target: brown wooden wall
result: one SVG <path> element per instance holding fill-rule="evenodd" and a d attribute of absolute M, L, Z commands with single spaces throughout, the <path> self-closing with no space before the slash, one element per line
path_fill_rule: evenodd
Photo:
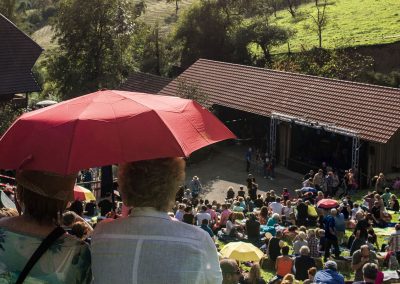
<path fill-rule="evenodd" d="M 368 163 L 368 174 L 370 178 L 382 172 L 387 174 L 388 173 L 396 172 L 400 171 L 400 131 L 398 130 L 386 144 L 375 143 L 369 142 Z"/>

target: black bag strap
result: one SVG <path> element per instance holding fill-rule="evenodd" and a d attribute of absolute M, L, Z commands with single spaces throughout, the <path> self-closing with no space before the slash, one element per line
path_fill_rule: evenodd
<path fill-rule="evenodd" d="M 42 256 L 49 248 L 53 243 L 63 235 L 65 234 L 65 230 L 59 226 L 58 226 L 44 239 L 40 245 L 33 254 L 29 260 L 20 274 L 16 282 L 16 284 L 22 284 L 25 280 L 31 270 L 38 261 Z"/>

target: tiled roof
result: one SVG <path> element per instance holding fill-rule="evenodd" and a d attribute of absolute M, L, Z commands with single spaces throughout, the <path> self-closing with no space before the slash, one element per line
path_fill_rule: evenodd
<path fill-rule="evenodd" d="M 373 85 L 286 72 L 201 59 L 191 66 L 178 77 L 199 85 L 202 90 L 208 94 L 210 103 L 224 106 L 265 116 L 271 116 L 272 111 L 300 118 L 307 117 L 308 120 L 327 124 L 334 123 L 334 126 L 353 130 L 359 133 L 360 138 L 366 140 L 385 144 L 400 127 L 400 89 L 384 87 Z M 163 95 L 176 95 L 177 80 L 174 80 L 159 93 Z"/>
<path fill-rule="evenodd" d="M 144 73 L 138 72 L 130 74 L 126 81 L 120 86 L 120 90 L 137 92 L 155 94 L 159 92 L 163 88 L 171 82 L 171 79 L 155 75 Z"/>
<path fill-rule="evenodd" d="M 0 100 L 3 95 L 7 95 L 19 93 L 25 93 L 29 92 L 40 91 L 40 88 L 35 80 L 31 70 L 37 59 L 40 55 L 43 49 L 38 45 L 29 37 L 20 30 L 4 16 L 0 14 Z"/>

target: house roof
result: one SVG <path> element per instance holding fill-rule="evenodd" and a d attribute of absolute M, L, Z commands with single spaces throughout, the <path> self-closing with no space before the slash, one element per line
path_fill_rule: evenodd
<path fill-rule="evenodd" d="M 0 100 L 12 94 L 32 92 L 41 90 L 34 77 L 31 70 L 37 59 L 40 55 L 43 49 L 28 36 L 20 30 L 11 22 L 0 13 L 0 94 Z"/>
<path fill-rule="evenodd" d="M 172 79 L 159 76 L 140 72 L 135 72 L 130 74 L 126 81 L 120 86 L 120 90 L 137 92 L 146 93 L 156 94 L 169 83 L 170 83 Z"/>
<path fill-rule="evenodd" d="M 391 88 L 373 85 L 306 75 L 208 60 L 200 59 L 191 66 L 162 90 L 159 94 L 166 95 L 177 95 L 176 92 L 179 79 L 184 79 L 188 82 L 195 83 L 207 94 L 210 103 L 270 117 L 275 112 L 299 118 L 307 117 L 308 121 L 314 121 L 356 131 L 361 139 L 385 144 L 400 127 L 400 89 Z"/>

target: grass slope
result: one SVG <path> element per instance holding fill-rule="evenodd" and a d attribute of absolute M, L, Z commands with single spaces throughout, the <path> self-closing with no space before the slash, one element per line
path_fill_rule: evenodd
<path fill-rule="evenodd" d="M 352 46 L 369 45 L 391 43 L 400 40 L 400 0 L 330 0 L 326 10 L 326 14 L 328 18 L 328 23 L 323 33 L 322 46 L 329 49 Z M 278 11 L 277 18 L 272 17 L 272 22 L 276 23 L 277 25 L 293 29 L 297 32 L 290 41 L 290 50 L 296 52 L 301 51 L 302 47 L 309 49 L 318 45 L 318 37 L 316 31 L 313 30 L 314 24 L 310 14 L 316 15 L 316 10 L 314 2 L 300 6 L 298 10 L 298 19 L 293 19 L 287 10 Z M 287 43 L 273 49 L 273 53 L 282 53 L 288 51 Z"/>

